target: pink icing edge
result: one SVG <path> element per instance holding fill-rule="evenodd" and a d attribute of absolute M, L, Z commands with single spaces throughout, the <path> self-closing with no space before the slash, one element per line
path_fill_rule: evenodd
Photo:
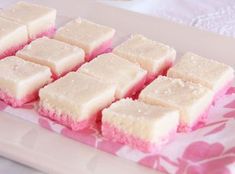
<path fill-rule="evenodd" d="M 37 91 L 27 95 L 27 96 L 24 97 L 20 99 L 16 99 L 16 98 L 1 90 L 0 91 L 0 99 L 5 103 L 13 107 L 20 107 L 24 105 L 24 104 L 32 101 L 37 99 L 38 97 L 38 89 Z"/>
<path fill-rule="evenodd" d="M 172 132 L 171 130 L 168 135 L 166 135 L 157 143 L 153 143 L 147 140 L 142 139 L 132 135 L 126 133 L 115 126 L 107 122 L 103 122 L 102 125 L 101 129 L 102 131 L 102 135 L 109 140 L 123 144 L 129 145 L 132 148 L 137 149 L 141 151 L 146 153 L 153 152 L 159 152 L 161 149 L 162 145 L 166 144 L 171 141 L 170 140 L 174 139 L 176 133 L 176 129 L 172 128 Z"/>
<path fill-rule="evenodd" d="M 86 54 L 85 60 L 87 61 L 90 61 L 94 58 L 101 54 L 111 52 L 112 50 L 112 42 L 113 38 L 110 39 L 104 42 L 98 47 L 91 52 L 92 53 Z"/>
<path fill-rule="evenodd" d="M 71 115 L 65 114 L 61 113 L 63 114 L 58 115 L 55 110 L 49 109 L 39 105 L 38 106 L 37 110 L 40 115 L 50 119 L 73 130 L 74 131 L 85 129 L 85 128 L 90 127 L 95 124 L 96 119 L 98 114 L 96 114 L 92 116 L 87 119 L 80 121 L 75 121 Z"/>

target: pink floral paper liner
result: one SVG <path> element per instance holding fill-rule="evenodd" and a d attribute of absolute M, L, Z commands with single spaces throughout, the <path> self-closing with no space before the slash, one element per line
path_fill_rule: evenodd
<path fill-rule="evenodd" d="M 209 117 L 205 126 L 195 131 L 188 133 L 182 133 L 177 135 L 174 141 L 164 146 L 159 154 L 144 153 L 121 144 L 112 142 L 107 140 L 100 135 L 100 124 L 98 124 L 94 127 L 80 131 L 75 132 L 48 119 L 40 116 L 33 110 L 33 103 L 26 104 L 23 108 L 18 108 L 16 109 L 9 106 L 0 101 L 0 110 L 40 125 L 45 128 L 58 133 L 75 140 L 101 150 L 133 161 L 140 164 L 160 171 L 164 173 L 187 174 L 231 174 L 235 172 L 235 138 L 234 134 L 235 130 L 235 87 L 231 87 L 223 97 L 213 106 L 209 112 Z"/>

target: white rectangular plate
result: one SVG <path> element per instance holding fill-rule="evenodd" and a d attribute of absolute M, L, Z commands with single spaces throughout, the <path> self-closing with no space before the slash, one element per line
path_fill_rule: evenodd
<path fill-rule="evenodd" d="M 102 173 L 120 173 L 120 168 L 123 174 L 128 173 L 157 173 L 155 171 L 145 168 L 124 159 L 121 159 L 97 150 L 43 129 L 31 123 L 15 118 L 4 113 L 0 113 L 0 154 L 9 158 L 38 169 L 48 173 L 93 173 L 97 174 Z M 116 44 L 120 43 L 125 38 L 132 33 L 141 33 L 154 40 L 160 41 L 170 45 L 177 49 L 179 54 L 188 51 L 192 51 L 201 55 L 221 61 L 231 65 L 235 68 L 235 62 L 232 57 L 235 57 L 235 39 L 221 36 L 170 22 L 154 17 L 147 16 L 123 10 L 84 0 L 70 0 L 69 2 L 64 0 L 59 1 L 47 0 L 42 0 L 37 2 L 43 4 L 56 8 L 61 19 L 62 23 L 67 21 L 69 17 L 74 18 L 80 16 L 99 23 L 113 27 L 117 30 Z"/>

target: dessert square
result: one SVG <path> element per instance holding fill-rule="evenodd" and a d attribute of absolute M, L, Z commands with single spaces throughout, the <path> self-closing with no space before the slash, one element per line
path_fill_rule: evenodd
<path fill-rule="evenodd" d="M 232 84 L 234 77 L 234 71 L 232 67 L 216 61 L 202 57 L 193 53 L 188 52 L 182 57 L 176 65 L 169 69 L 167 76 L 182 79 L 186 81 L 190 81 L 195 83 L 199 83 L 207 87 L 213 91 L 214 92 L 215 100 L 222 96 Z"/>
<path fill-rule="evenodd" d="M 1 59 L 8 56 L 14 55 L 16 51 L 22 48 L 23 48 L 24 45 L 27 44 L 28 40 L 27 28 L 23 25 L 17 23 L 13 21 L 8 20 L 0 17 L 0 59 Z"/>
<path fill-rule="evenodd" d="M 53 77 L 56 79 L 64 75 L 70 71 L 75 70 L 85 61 L 84 56 L 85 58 L 85 54 L 84 52 L 81 48 L 53 39 L 51 39 L 46 37 L 42 37 L 33 41 L 28 45 L 23 48 L 23 49 L 18 51 L 16 54 L 17 56 L 29 61 L 46 66 L 48 66 L 51 70 L 53 74 Z"/>
<path fill-rule="evenodd" d="M 113 84 L 117 86 L 116 93 L 116 99 L 119 99 L 125 97 L 129 97 L 133 96 L 136 92 L 140 91 L 144 86 L 147 72 L 141 68 L 137 65 L 130 62 L 122 58 L 111 53 L 106 53 L 108 54 L 103 54 L 99 56 L 93 60 L 81 66 L 81 67 L 78 71 L 89 75 L 108 83 Z"/>
<path fill-rule="evenodd" d="M 0 12 L 0 16 L 14 21 L 18 23 L 23 24 L 27 26 L 28 33 L 30 40 L 46 35 L 48 36 L 52 36 L 53 35 L 55 31 L 55 27 L 56 11 L 55 9 L 40 5 L 30 3 L 21 1 L 15 4 L 9 8 L 8 9 L 4 9 Z"/>
<path fill-rule="evenodd" d="M 47 67 L 32 63 L 19 58 L 15 56 L 11 56 L 4 59 L 0 60 L 0 99 L 4 101 L 5 103 L 10 105 L 14 107 L 19 107 L 26 103 L 34 100 L 37 99 L 38 95 L 38 90 L 51 81 L 51 73 L 49 68 Z"/>
<path fill-rule="evenodd" d="M 175 108 L 180 111 L 180 122 L 179 131 L 188 131 L 196 129 L 202 123 L 204 123 L 208 115 L 208 111 L 212 103 L 213 99 L 212 91 L 205 87 L 201 85 L 190 82 L 186 82 L 180 79 L 176 79 L 162 76 L 160 76 L 150 84 L 143 90 L 140 92 L 139 99 L 144 102 L 151 104 L 155 104 Z"/>
<path fill-rule="evenodd" d="M 134 101 L 130 99 L 123 99 L 113 103 L 109 108 L 102 110 L 102 135 L 107 138 L 112 140 L 129 145 L 133 148 L 138 149 L 145 152 L 150 152 L 159 151 L 162 145 L 167 143 L 175 135 L 179 122 L 179 111 L 175 109 L 154 105 L 146 104 L 140 101 Z"/>
<path fill-rule="evenodd" d="M 86 56 L 86 60 L 88 61 L 100 54 L 105 52 L 112 47 L 112 39 L 115 33 L 115 30 L 109 27 L 94 23 L 90 21 L 83 19 L 79 18 L 69 22 L 64 26 L 58 29 L 54 37 L 55 39 L 63 41 L 77 46 L 85 50 Z"/>
<path fill-rule="evenodd" d="M 168 46 L 149 39 L 141 35 L 137 34 L 136 35 L 132 35 L 129 39 L 121 44 L 115 48 L 114 47 L 113 53 L 130 61 L 138 64 L 144 69 L 148 71 L 148 77 L 149 81 L 153 80 L 156 76 L 163 74 L 165 74 L 168 68 L 171 67 L 175 59 L 176 55 L 176 51 L 172 48 Z"/>
<path fill-rule="evenodd" d="M 85 74 L 80 73 L 76 72 L 71 72 L 66 75 L 41 89 L 39 92 L 40 101 L 37 109 L 40 115 L 47 117 L 58 122 L 59 123 L 71 128 L 73 130 L 78 130 L 83 129 L 87 127 L 92 126 L 99 115 L 101 110 L 106 107 L 110 105 L 114 99 L 115 91 L 115 86 L 103 82 Z"/>

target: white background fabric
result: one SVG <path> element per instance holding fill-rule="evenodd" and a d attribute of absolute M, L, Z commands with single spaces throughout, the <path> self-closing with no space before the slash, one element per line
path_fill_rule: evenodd
<path fill-rule="evenodd" d="M 188 25 L 197 27 L 201 29 L 206 30 L 228 36 L 235 37 L 235 0 L 98 0 L 98 1 L 114 6 L 145 14 L 154 16 L 158 16 L 164 18 Z M 37 172 L 32 169 L 23 166 L 8 160 L 4 158 L 0 158 L 0 174 L 5 174 L 3 173 L 12 174 L 40 174 Z M 0 8 L 10 3 L 12 0 L 0 0 Z"/>
<path fill-rule="evenodd" d="M 194 26 L 206 30 L 218 33 L 223 35 L 235 37 L 235 0 L 98 0 L 101 2 L 114 6 L 138 12 L 149 15 L 162 17 L 176 22 L 183 23 L 187 25 Z"/>

